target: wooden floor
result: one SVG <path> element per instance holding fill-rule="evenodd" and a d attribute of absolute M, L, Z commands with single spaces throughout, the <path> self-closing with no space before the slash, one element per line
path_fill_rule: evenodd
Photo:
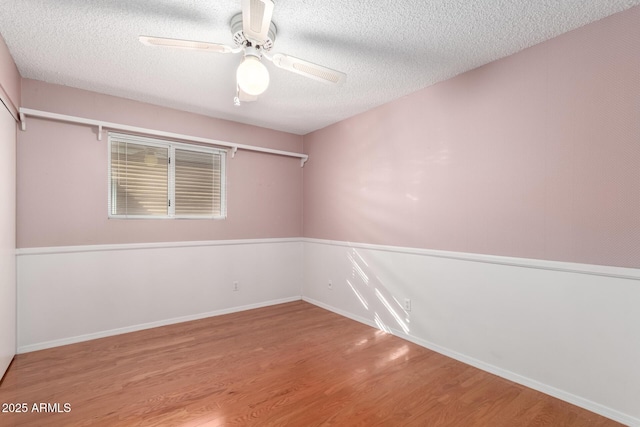
<path fill-rule="evenodd" d="M 561 401 L 463 364 L 398 338 L 303 302 L 295 302 L 111 337 L 16 356 L 0 387 L 0 403 L 28 404 L 28 413 L 0 413 L 0 426 L 190 426 L 411 426 L 611 426 L 619 424 Z M 33 404 L 52 404 L 43 408 L 61 412 L 33 412 Z"/>

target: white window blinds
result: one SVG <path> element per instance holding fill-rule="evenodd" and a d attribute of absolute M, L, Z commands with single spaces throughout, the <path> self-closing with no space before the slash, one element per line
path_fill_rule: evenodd
<path fill-rule="evenodd" d="M 209 153 L 179 149 L 175 149 L 175 214 L 187 216 L 194 215 L 209 215 L 213 212 L 221 212 L 221 154 Z"/>
<path fill-rule="evenodd" d="M 196 146 L 160 140 L 109 133 L 109 216 L 117 218 L 221 218 L 226 217 L 225 206 L 225 150 Z"/>
<path fill-rule="evenodd" d="M 122 215 L 167 216 L 169 199 L 168 190 L 168 148 L 157 147 L 115 140 L 111 144 L 111 215 Z"/>

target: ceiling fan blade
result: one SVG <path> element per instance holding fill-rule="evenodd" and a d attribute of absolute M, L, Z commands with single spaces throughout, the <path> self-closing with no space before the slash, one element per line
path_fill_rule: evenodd
<path fill-rule="evenodd" d="M 267 40 L 273 12 L 274 4 L 272 0 L 242 0 L 243 33 L 248 40 L 256 44 L 260 45 Z"/>
<path fill-rule="evenodd" d="M 346 74 L 341 72 L 288 55 L 276 53 L 272 55 L 265 54 L 264 56 L 271 61 L 278 67 L 304 76 L 322 82 L 332 84 L 342 84 L 346 79 Z"/>
<path fill-rule="evenodd" d="M 139 36 L 140 43 L 150 46 L 159 46 L 192 50 L 221 53 L 235 53 L 240 51 L 240 49 L 221 44 L 197 41 L 146 36 Z"/>

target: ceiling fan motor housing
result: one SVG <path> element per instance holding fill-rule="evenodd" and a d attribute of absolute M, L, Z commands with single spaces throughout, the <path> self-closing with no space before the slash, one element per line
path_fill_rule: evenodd
<path fill-rule="evenodd" d="M 260 46 L 263 50 L 268 51 L 272 48 L 276 38 L 277 28 L 273 22 L 270 23 L 267 39 L 261 43 L 247 39 L 243 31 L 243 22 L 242 13 L 238 13 L 232 17 L 230 24 L 233 39 L 236 46 L 244 46 L 248 44 L 255 46 Z"/>

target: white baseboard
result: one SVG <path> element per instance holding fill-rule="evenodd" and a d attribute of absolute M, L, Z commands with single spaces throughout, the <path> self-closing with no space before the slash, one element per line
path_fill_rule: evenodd
<path fill-rule="evenodd" d="M 640 419 L 628 415 L 591 401 L 574 395 L 523 376 L 467 356 L 422 339 L 413 336 L 393 328 L 388 328 L 393 335 L 411 342 L 438 353 L 498 376 L 583 408 L 600 415 L 629 426 L 640 426 Z M 359 322 L 376 329 L 380 329 L 375 323 L 367 319 L 304 296 L 302 300 L 332 312 Z"/>
<path fill-rule="evenodd" d="M 192 315 L 184 316 L 136 325 L 77 336 L 18 347 L 17 352 L 19 354 L 31 352 L 86 341 L 132 332 L 196 320 L 254 309 L 301 300 L 300 296 L 281 299 L 263 302 L 224 309 Z"/>
<path fill-rule="evenodd" d="M 379 329 L 377 325 L 373 322 L 363 317 L 355 315 L 346 311 L 329 305 L 309 297 L 303 296 L 301 299 L 304 301 L 324 309 L 335 313 L 347 318 L 354 320 L 358 322 L 374 328 Z"/>

